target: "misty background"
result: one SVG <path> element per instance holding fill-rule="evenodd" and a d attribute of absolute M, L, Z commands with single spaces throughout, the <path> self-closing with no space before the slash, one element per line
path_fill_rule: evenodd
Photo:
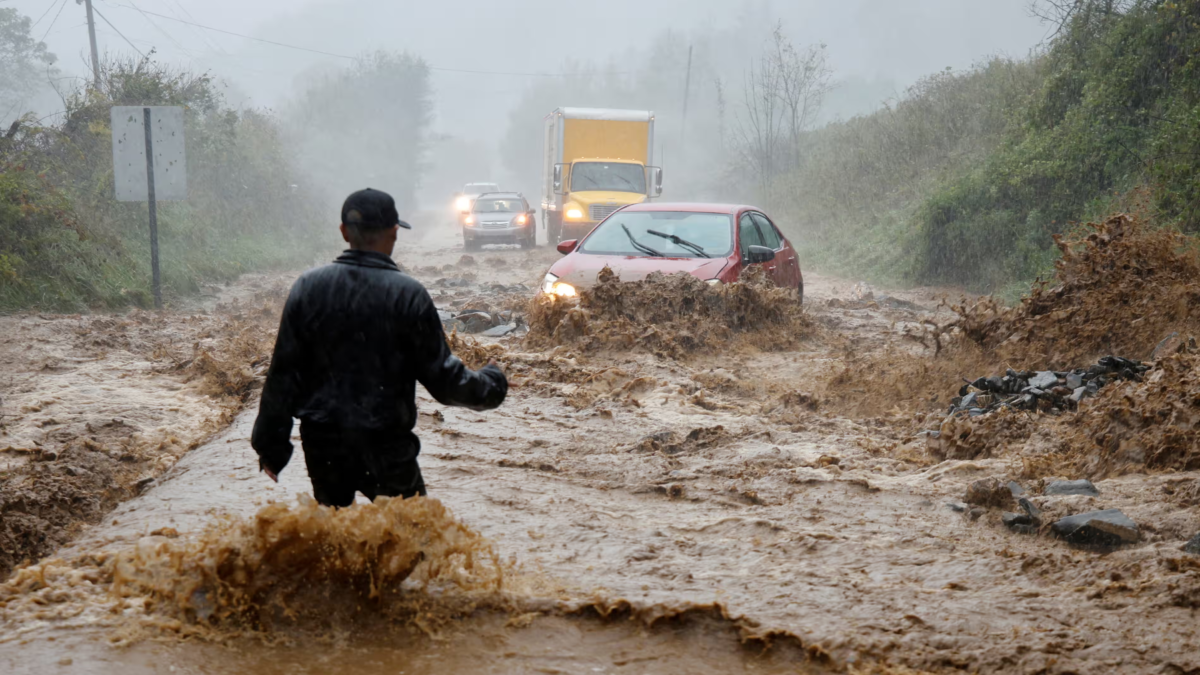
<path fill-rule="evenodd" d="M 496 180 L 537 200 L 540 118 L 558 105 L 651 108 L 658 114 L 658 139 L 666 177 L 665 198 L 749 198 L 727 171 L 730 131 L 745 114 L 740 103 L 747 77 L 777 26 L 797 49 L 823 46 L 832 86 L 811 126 L 872 112 L 930 73 L 966 69 L 993 55 L 1023 57 L 1046 37 L 1046 26 L 1030 15 L 1024 0 L 927 0 L 917 3 L 865 0 L 842 2 L 743 0 L 609 0 L 605 3 L 537 0 L 430 2 L 371 0 L 311 1 L 255 0 L 95 0 L 97 31 L 102 54 L 155 53 L 155 60 L 214 76 L 231 107 L 269 109 L 284 119 L 312 187 L 334 196 L 363 183 L 395 191 L 407 211 L 441 208 L 464 182 Z M 55 85 L 63 92 L 89 75 L 85 8 L 74 0 L 10 0 L 2 4 L 36 20 L 30 32 L 56 56 Z M 407 59 L 428 76 L 416 89 L 403 89 L 362 75 L 376 58 Z M 9 110 L 3 124 L 25 109 L 51 120 L 64 109 L 62 96 L 43 86 Z M 345 93 L 346 105 L 314 104 L 314 88 Z M 686 136 L 681 126 L 689 47 L 693 51 Z M 287 48 L 228 34 L 234 33 L 302 48 Z M 416 137 L 410 137 L 414 120 L 423 120 Z"/>

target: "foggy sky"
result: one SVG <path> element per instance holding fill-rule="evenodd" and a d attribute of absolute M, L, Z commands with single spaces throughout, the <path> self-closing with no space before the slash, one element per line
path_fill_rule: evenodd
<path fill-rule="evenodd" d="M 1045 28 L 1025 11 L 1027 0 L 848 0 L 837 2 L 810 0 L 411 0 L 94 0 L 96 8 L 143 52 L 156 49 L 159 60 L 208 71 L 229 83 L 227 94 L 233 105 L 282 108 L 306 78 L 349 64 L 348 60 L 263 44 L 190 26 L 167 18 L 142 15 L 130 5 L 154 13 L 284 43 L 351 56 L 378 49 L 409 52 L 425 58 L 434 69 L 436 132 L 482 148 L 479 170 L 469 180 L 489 180 L 512 110 L 526 87 L 545 78 L 529 75 L 497 75 L 451 72 L 455 69 L 558 74 L 568 61 L 610 64 L 621 71 L 662 67 L 653 63 L 630 63 L 631 54 L 668 30 L 683 37 L 727 29 L 738 21 L 761 27 L 764 39 L 772 22 L 782 19 L 785 30 L 797 44 L 826 43 L 836 80 L 846 84 L 827 100 L 826 118 L 867 112 L 920 77 L 950 67 L 960 70 L 989 55 L 1023 56 L 1044 38 Z M 85 9 L 74 0 L 69 0 L 45 39 L 65 76 L 86 76 L 88 72 Z M 36 20 L 52 8 L 32 33 L 39 40 L 49 27 L 62 0 L 10 0 L 7 4 Z M 127 43 L 98 17 L 100 51 L 132 53 Z M 30 103 L 42 114 L 57 112 L 62 105 L 52 94 Z M 726 64 L 726 72 L 742 72 L 741 64 Z M 746 63 L 759 54 L 747 49 Z"/>
<path fill-rule="evenodd" d="M 96 7 L 144 52 L 153 46 L 163 60 L 191 65 L 227 78 L 257 106 L 276 106 L 286 98 L 296 76 L 314 65 L 343 63 L 337 59 L 255 43 L 156 17 L 147 18 L 127 6 L 238 32 L 350 56 L 372 49 L 407 50 L 425 57 L 434 67 L 556 73 L 565 59 L 604 61 L 635 48 L 667 28 L 685 33 L 723 25 L 742 12 L 758 12 L 782 19 L 789 34 L 800 43 L 825 42 L 838 76 L 892 82 L 902 89 L 920 76 L 949 66 L 960 69 L 989 54 L 1025 55 L 1044 36 L 1044 28 L 1026 14 L 1025 0 L 854 0 L 839 2 L 808 0 L 604 0 L 466 0 L 433 2 L 406 0 L 96 0 Z M 530 76 L 489 76 L 438 71 L 438 131 L 471 138 L 502 133 L 506 110 Z M 87 42 L 83 7 L 70 0 L 46 40 L 67 75 L 86 75 Z M 6 4 L 37 20 L 50 5 L 55 6 L 33 33 L 40 38 L 56 13 L 58 0 L 11 0 Z M 129 45 L 98 19 L 101 50 L 129 52 Z"/>

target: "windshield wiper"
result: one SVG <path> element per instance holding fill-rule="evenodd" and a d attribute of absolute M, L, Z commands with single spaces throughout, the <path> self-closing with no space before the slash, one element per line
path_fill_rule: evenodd
<path fill-rule="evenodd" d="M 664 233 L 648 229 L 646 233 L 661 237 L 668 240 L 677 245 L 685 247 L 693 251 L 698 255 L 705 258 L 710 258 L 711 256 L 705 252 L 703 248 L 697 244 L 683 239 L 673 234 Z"/>
<path fill-rule="evenodd" d="M 640 251 L 655 257 L 665 257 L 663 254 L 636 240 L 626 225 L 622 222 L 621 226 L 627 235 L 632 244 Z"/>

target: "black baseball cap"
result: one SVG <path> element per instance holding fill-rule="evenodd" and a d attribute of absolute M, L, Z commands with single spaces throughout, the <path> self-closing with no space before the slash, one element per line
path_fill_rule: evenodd
<path fill-rule="evenodd" d="M 384 229 L 396 225 L 408 229 L 412 229 L 411 225 L 399 219 L 394 199 L 384 191 L 367 188 L 351 194 L 345 201 L 342 208 L 341 216 L 343 224 L 372 229 Z"/>

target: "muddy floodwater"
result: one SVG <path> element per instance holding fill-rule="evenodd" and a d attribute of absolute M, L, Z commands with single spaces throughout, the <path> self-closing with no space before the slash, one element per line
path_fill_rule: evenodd
<path fill-rule="evenodd" d="M 861 286 L 806 273 L 807 333 L 786 348 L 758 349 L 752 344 L 670 357 L 639 349 L 532 346 L 520 332 L 500 338 L 470 337 L 474 356 L 500 355 L 513 385 L 503 407 L 485 414 L 441 406 L 419 391 L 421 463 L 434 505 L 360 504 L 336 517 L 306 502 L 310 488 L 299 453 L 275 485 L 260 474 L 248 438 L 257 408 L 253 384 L 264 364 L 253 358 L 290 277 L 246 279 L 185 310 L 170 310 L 144 337 L 128 318 L 5 316 L 6 334 L 33 337 L 0 343 L 0 358 L 17 374 L 4 393 L 6 510 L 55 525 L 55 541 L 33 545 L 29 534 L 10 540 L 35 552 L 0 591 L 0 673 L 623 673 L 1200 672 L 1200 566 L 1179 547 L 1200 528 L 1199 505 L 1161 497 L 1198 477 L 1193 473 L 1131 474 L 1095 481 L 1101 496 L 1034 497 L 1047 513 L 1118 508 L 1144 526 L 1140 544 L 1105 552 L 1072 548 L 1052 537 L 1019 535 L 1001 524 L 1001 509 L 970 510 L 961 503 L 968 484 L 985 477 L 1018 478 L 1021 463 L 1004 458 L 941 461 L 930 457 L 911 414 L 864 410 L 853 399 L 885 384 L 869 374 L 835 397 L 821 391 L 831 372 L 856 354 L 890 354 L 899 360 L 928 348 L 913 338 L 925 320 L 938 321 L 940 289 L 921 289 L 866 301 Z M 397 261 L 427 285 L 441 309 L 520 309 L 558 253 L 551 250 L 486 249 L 465 260 L 453 229 L 441 229 L 397 250 Z M 197 371 L 189 340 L 211 340 L 224 329 L 259 338 L 212 348 L 214 364 L 246 363 Z M 109 466 L 82 453 L 105 453 L 125 489 L 119 494 L 76 479 Z M 114 420 L 137 430 L 113 438 L 93 432 Z M 92 450 L 67 444 L 62 434 L 93 434 Z M 404 523 L 407 540 L 377 523 Z M 72 499 L 92 505 L 72 521 Z M 134 344 L 178 332 L 169 344 Z M 951 395 L 972 372 L 945 383 Z"/>

